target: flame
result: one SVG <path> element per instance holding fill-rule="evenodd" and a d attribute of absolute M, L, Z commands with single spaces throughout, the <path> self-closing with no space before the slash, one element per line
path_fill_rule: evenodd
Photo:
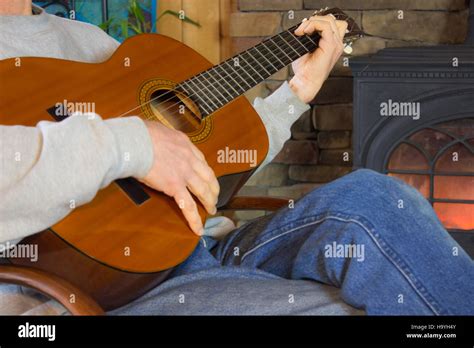
<path fill-rule="evenodd" d="M 474 175 L 474 155 L 462 139 L 472 139 L 467 141 L 471 147 L 474 146 L 474 119 L 463 119 L 436 125 L 440 130 L 428 129 L 423 129 L 410 136 L 411 143 L 400 143 L 391 155 L 388 168 L 391 176 L 397 177 L 419 190 L 426 199 L 430 198 L 430 188 L 433 183 L 433 207 L 440 220 L 447 229 L 474 230 Z M 455 200 L 458 202 L 440 202 L 435 200 Z M 458 139 L 456 143 L 452 143 L 453 139 Z M 417 148 L 422 148 L 424 152 L 420 152 Z M 397 171 L 406 172 L 398 175 Z M 436 157 L 436 163 L 431 163 Z M 472 201 L 467 203 L 461 201 Z M 433 172 L 433 176 L 428 175 Z"/>

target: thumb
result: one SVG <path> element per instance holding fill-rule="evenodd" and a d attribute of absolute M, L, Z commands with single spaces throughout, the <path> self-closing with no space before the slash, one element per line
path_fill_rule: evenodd
<path fill-rule="evenodd" d="M 336 23 L 341 39 L 344 39 L 345 34 L 346 36 L 346 31 L 348 27 L 348 23 L 345 21 L 337 20 Z"/>

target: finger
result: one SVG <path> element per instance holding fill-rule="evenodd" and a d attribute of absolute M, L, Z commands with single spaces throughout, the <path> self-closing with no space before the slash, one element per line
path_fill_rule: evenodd
<path fill-rule="evenodd" d="M 301 36 L 305 34 L 310 35 L 317 31 L 321 32 L 321 36 L 326 39 L 331 40 L 342 41 L 342 38 L 345 34 L 345 28 L 342 30 L 338 27 L 337 22 L 345 23 L 347 28 L 347 23 L 344 21 L 336 21 L 334 16 L 330 15 L 325 16 L 313 16 L 308 20 L 304 21 L 298 28 L 294 33 Z M 328 23 L 330 27 L 322 25 L 318 25 L 318 21 Z M 331 37 L 330 32 L 334 35 Z"/>
<path fill-rule="evenodd" d="M 333 17 L 335 16 L 328 14 L 330 15 L 324 16 L 317 16 L 317 20 L 318 19 L 322 21 L 328 22 L 331 27 L 332 31 L 333 29 L 334 34 L 338 33 L 339 35 L 339 29 L 337 28 L 337 24 L 336 17 Z"/>
<path fill-rule="evenodd" d="M 322 18 L 323 20 L 327 20 L 330 24 L 333 31 L 333 39 L 334 45 L 333 47 L 335 48 L 333 52 L 333 64 L 336 64 L 337 61 L 343 52 L 344 47 L 343 44 L 343 39 L 345 35 L 345 27 L 347 27 L 347 23 L 344 21 L 337 21 L 334 16 L 330 15 Z M 337 25 L 341 25 L 338 23 L 343 23 L 346 25 L 342 25 L 341 28 Z M 340 29 L 344 28 L 344 30 Z"/>
<path fill-rule="evenodd" d="M 205 157 L 203 153 L 193 144 L 191 143 L 192 144 L 191 149 L 194 155 L 200 159 L 201 160 L 205 161 Z"/>
<path fill-rule="evenodd" d="M 320 32 L 321 37 L 324 39 L 329 40 L 333 40 L 333 31 L 330 25 L 327 21 L 325 21 L 318 19 L 312 19 L 307 21 L 308 25 L 303 29 L 303 33 L 307 35 L 311 35 L 316 32 Z"/>
<path fill-rule="evenodd" d="M 209 166 L 203 153 L 193 144 L 191 148 L 193 153 L 200 161 L 196 164 L 194 169 L 200 174 L 203 179 L 209 181 L 210 188 L 212 192 L 218 195 L 220 190 L 219 184 L 212 169 Z"/>
<path fill-rule="evenodd" d="M 334 16 L 329 15 L 325 16 L 318 17 L 318 20 L 328 23 L 331 31 L 329 34 L 329 30 L 323 30 L 320 35 L 322 36 L 322 40 L 320 41 L 319 45 L 325 52 L 327 48 L 333 52 L 333 63 L 336 63 L 343 51 L 343 41 L 340 35 L 340 30 L 338 26 Z M 328 47 L 336 48 L 333 50 Z M 345 34 L 345 28 L 344 31 L 343 37 Z"/>
<path fill-rule="evenodd" d="M 327 22 L 330 24 L 332 32 L 333 32 L 335 36 L 336 34 L 338 39 L 340 38 L 339 31 L 338 27 L 337 26 L 335 17 L 332 15 L 328 15 L 324 16 L 316 16 L 317 19 L 323 21 Z"/>
<path fill-rule="evenodd" d="M 197 206 L 195 202 L 190 194 L 187 189 L 183 188 L 182 190 L 178 191 L 174 198 L 176 202 L 180 208 L 184 216 L 193 232 L 198 235 L 203 235 L 203 226 L 201 218 L 198 212 Z"/>
<path fill-rule="evenodd" d="M 333 15 L 330 15 L 319 18 L 322 20 L 328 20 L 331 25 L 331 27 L 334 32 L 335 38 L 338 45 L 338 46 L 342 48 L 341 44 L 346 34 L 346 29 L 348 28 L 348 24 L 346 21 L 340 20 L 336 20 L 334 16 Z"/>
<path fill-rule="evenodd" d="M 193 164 L 193 168 L 198 175 L 209 185 L 209 188 L 213 195 L 215 195 L 217 201 L 217 197 L 220 191 L 219 183 L 212 168 L 206 163 L 208 162 L 197 162 Z"/>
<path fill-rule="evenodd" d="M 192 186 L 188 186 L 197 197 L 198 197 L 205 207 L 208 212 L 213 215 L 216 213 L 216 207 L 217 199 L 220 189 L 219 184 L 212 169 L 209 166 L 206 161 L 204 154 L 193 144 L 191 144 L 191 149 L 193 154 L 196 158 L 192 165 L 193 170 L 199 175 L 193 179 L 193 174 L 189 173 L 192 180 Z M 204 185 L 202 188 L 198 181 L 199 177 L 204 181 Z M 188 179 L 188 184 L 190 183 Z"/>
<path fill-rule="evenodd" d="M 310 21 L 305 18 L 298 28 L 296 29 L 294 33 L 299 36 L 304 35 L 304 31 L 309 24 L 310 26 Z"/>
<path fill-rule="evenodd" d="M 199 175 L 195 174 L 189 178 L 187 182 L 187 186 L 192 193 L 198 198 L 208 212 L 208 213 L 212 215 L 216 213 L 216 207 L 215 207 L 217 200 L 216 196 L 212 193 L 209 186 L 206 181 L 203 180 Z"/>
<path fill-rule="evenodd" d="M 348 28 L 348 23 L 345 21 L 337 20 L 336 23 L 339 33 L 341 39 L 343 39 L 345 37 L 347 28 Z"/>
<path fill-rule="evenodd" d="M 191 151 L 193 154 L 194 155 L 201 160 L 205 160 L 205 156 L 204 155 L 192 142 L 186 134 L 180 131 L 175 131 L 177 135 L 177 138 L 181 140 L 185 145 L 190 147 Z"/>

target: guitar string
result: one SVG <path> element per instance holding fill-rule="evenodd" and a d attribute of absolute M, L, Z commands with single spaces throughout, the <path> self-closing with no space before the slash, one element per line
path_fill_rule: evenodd
<path fill-rule="evenodd" d="M 228 59 L 220 64 L 215 66 L 196 75 L 187 80 L 185 80 L 180 83 L 175 87 L 179 88 L 182 84 L 198 78 L 202 75 L 225 64 L 229 62 L 235 58 L 244 54 L 248 51 L 257 47 L 258 46 L 255 46 L 233 57 Z M 115 117 L 121 117 L 154 101 L 164 96 L 173 92 L 180 92 L 179 90 L 175 89 L 170 89 L 169 91 L 165 93 L 158 97 L 153 98 L 148 101 L 133 108 L 123 113 Z M 224 72 L 228 74 L 231 78 L 235 78 L 240 77 L 240 80 L 245 81 L 241 76 L 242 74 L 238 71 L 234 69 L 233 68 L 230 72 L 221 68 Z M 217 72 L 217 76 L 215 77 L 219 78 L 219 82 L 222 84 L 223 81 L 232 87 L 230 83 L 226 80 L 224 78 L 221 74 L 216 71 Z M 194 96 L 199 96 L 195 93 L 189 93 L 183 97 L 187 98 L 192 101 L 194 101 L 189 97 Z M 285 56 L 285 52 L 280 49 L 281 50 L 276 52 L 277 53 L 276 55 L 278 58 L 285 59 L 284 56 L 279 57 L 280 51 L 281 51 Z M 171 97 L 164 101 L 157 105 L 159 105 L 165 103 L 175 97 L 175 95 L 172 95 Z M 288 65 L 299 57 L 295 58 L 295 59 L 291 58 L 290 62 L 287 63 L 277 71 L 281 70 L 283 67 Z M 238 87 L 239 87 L 245 91 L 247 91 L 236 81 L 234 81 Z M 267 41 L 273 40 L 274 37 L 273 37 L 263 41 L 265 42 L 269 42 Z M 240 93 L 236 96 L 232 96 L 232 95 L 228 93 L 231 97 L 235 98 L 242 93 Z M 176 105 L 178 105 L 181 103 L 177 103 L 170 106 L 168 107 L 170 108 Z M 244 71 L 246 74 L 252 77 L 249 72 L 245 71 Z M 278 47 L 276 43 L 272 41 L 273 44 L 277 47 Z M 212 77 L 217 81 L 217 79 L 213 76 L 209 74 Z M 277 36 L 282 34 L 285 32 L 283 32 L 275 36 Z M 267 55 L 269 56 L 264 57 L 268 58 L 272 55 Z M 271 52 L 267 47 L 266 49 L 270 52 Z M 198 81 L 202 83 L 200 80 L 196 80 Z M 226 88 L 222 90 L 226 91 Z M 247 65 L 249 65 L 250 66 L 251 65 L 247 63 Z M 252 59 L 256 60 L 255 58 Z"/>
<path fill-rule="evenodd" d="M 276 51 L 277 55 L 266 46 L 262 45 L 266 50 L 270 52 L 270 55 L 263 54 L 257 49 L 260 45 L 255 46 L 225 61 L 220 64 L 198 74 L 189 79 L 184 81 L 177 85 L 179 88 L 181 84 L 193 81 L 194 85 L 198 85 L 194 81 L 200 82 L 202 86 L 203 86 L 210 91 L 212 96 L 218 101 L 221 101 L 216 96 L 199 78 L 201 75 L 208 82 L 204 75 L 206 73 L 222 87 L 223 85 L 219 82 L 223 81 L 233 89 L 232 85 L 229 81 L 225 80 L 221 74 L 217 72 L 217 68 L 219 67 L 232 78 L 237 77 L 251 87 L 248 83 L 237 70 L 232 68 L 230 75 L 227 70 L 222 68 L 222 65 L 228 63 L 237 57 L 242 56 L 247 53 L 252 59 L 262 66 L 263 72 L 265 73 L 266 68 L 261 64 L 250 54 L 250 50 L 254 49 L 263 57 L 276 69 L 272 74 L 280 70 L 311 50 L 317 48 L 317 44 L 313 41 L 309 35 L 297 36 L 292 32 L 301 24 L 298 24 L 285 31 L 282 32 L 268 39 L 264 40 L 261 44 L 264 44 L 270 42 L 277 47 L 278 46 L 274 39 L 280 39 L 298 54 L 298 57 L 294 58 L 287 55 L 285 51 L 280 48 L 280 50 Z M 220 106 L 215 103 L 212 99 L 208 97 L 208 101 L 218 107 L 214 110 L 201 98 L 211 112 L 209 113 L 201 104 L 201 107 L 208 115 L 220 108 L 246 91 L 236 80 L 236 86 L 241 88 L 244 92 L 239 93 L 234 97 L 225 87 L 222 91 L 226 92 L 232 98 L 228 101 L 224 97 L 225 103 Z M 181 92 L 175 89 L 172 89 L 162 95 L 154 98 L 118 116 L 120 117 L 146 105 L 164 96 L 173 92 Z M 287 40 L 282 35 L 286 33 L 290 36 L 289 40 L 293 41 L 299 44 L 298 49 L 299 49 L 301 45 L 306 52 L 301 53 L 291 46 Z M 273 54 L 278 60 L 284 64 L 281 68 L 276 68 L 269 59 Z M 309 39 L 316 46 L 309 49 L 301 42 L 304 39 Z M 290 59 L 290 62 L 285 63 L 279 59 L 284 57 L 279 57 L 280 51 Z M 196 93 L 190 93 L 190 94 L 183 96 L 193 102 L 191 96 L 200 96 Z M 260 75 L 254 66 L 251 65 L 242 57 L 245 63 Z M 210 75 L 210 71 L 216 69 L 218 81 L 215 76 Z M 181 103 L 178 102 L 161 111 L 161 113 Z M 174 95 L 157 105 L 163 104 L 175 97 Z M 257 82 L 248 71 L 242 70 L 256 82 Z M 214 90 L 223 96 L 220 89 L 214 86 Z M 351 22 L 351 26 L 348 32 L 352 32 L 355 22 Z M 265 78 L 263 76 L 259 76 L 264 80 Z M 203 91 L 198 87 L 199 92 Z M 266 74 L 270 74 L 267 70 Z M 232 76 L 235 72 L 236 76 Z"/>
<path fill-rule="evenodd" d="M 308 38 L 315 47 L 309 49 L 300 42 L 298 43 L 304 48 L 305 52 L 302 53 L 295 51 L 298 55 L 298 57 L 294 58 L 291 57 L 287 55 L 288 59 L 290 59 L 289 63 L 281 63 L 285 65 L 282 67 L 286 66 L 292 62 L 313 49 L 317 47 L 317 45 L 312 39 Z M 161 113 L 167 110 L 176 105 L 182 104 L 179 102 L 174 104 L 163 110 L 160 110 Z M 296 41 L 299 38 L 304 38 L 302 37 L 298 37 L 294 35 L 290 32 L 292 39 Z M 169 113 L 169 116 L 178 116 L 178 112 L 177 111 Z M 152 117 L 145 117 L 145 119 L 150 120 L 152 120 L 156 118 L 155 116 L 150 116 Z M 204 74 L 209 71 L 207 70 L 203 72 L 193 77 L 193 80 L 196 76 L 197 77 L 202 74 Z M 280 38 L 286 43 L 289 47 L 289 44 L 284 38 Z M 241 55 L 248 51 L 245 51 L 238 55 L 237 56 Z M 228 61 L 226 61 L 219 65 L 225 64 Z M 229 61 L 236 57 L 234 57 L 227 60 Z M 262 70 L 260 71 L 263 71 L 264 67 L 262 65 Z M 234 98 L 235 98 L 230 93 L 229 95 Z M 273 42 L 274 46 L 275 45 L 277 43 Z M 253 47 L 248 50 L 250 50 L 256 47 Z M 268 48 L 266 49 L 270 52 L 271 52 Z M 141 113 L 144 111 L 142 110 L 139 112 Z M 267 71 L 268 75 L 269 74 L 271 73 Z M 165 103 L 163 102 L 159 104 L 158 105 Z M 218 109 L 222 107 L 223 106 L 216 108 Z M 285 55 L 286 55 L 284 51 L 282 51 Z M 277 70 L 278 71 L 282 69 L 281 68 Z M 209 74 L 209 76 L 211 76 L 212 77 L 213 76 Z M 266 79 L 261 76 L 261 78 Z M 249 66 L 251 65 L 247 63 Z M 199 83 L 200 81 L 202 85 L 202 83 L 200 80 Z M 239 86 L 239 87 L 244 88 L 240 86 Z M 170 97 L 168 100 L 171 99 Z M 244 81 L 243 78 L 242 81 Z M 235 81 L 238 84 L 239 83 Z M 230 83 L 229 86 L 231 86 Z M 209 69 L 210 70 L 213 68 Z"/>
<path fill-rule="evenodd" d="M 266 42 L 270 42 L 277 46 L 273 39 L 275 38 L 279 38 L 292 49 L 296 52 L 299 57 L 295 58 L 289 57 L 284 50 L 280 49 L 284 55 L 285 55 L 290 59 L 290 63 L 285 63 L 280 60 L 266 45 L 262 45 L 270 54 L 275 56 L 283 65 L 281 68 L 276 68 L 268 58 L 270 57 L 262 54 L 257 48 L 259 45 L 253 47 L 237 55 L 236 57 L 242 56 L 246 53 L 255 61 L 265 70 L 267 69 L 257 60 L 250 54 L 250 50 L 254 49 L 270 63 L 270 65 L 276 69 L 275 73 L 283 68 L 306 53 L 314 49 L 318 46 L 311 38 L 309 35 L 300 36 L 296 36 L 293 32 L 298 28 L 300 24 L 297 24 L 283 32 L 263 41 L 261 44 L 265 44 Z M 193 82 L 197 86 L 197 84 L 193 81 L 195 80 L 203 86 L 210 91 L 212 96 L 215 97 L 215 94 L 200 80 L 196 77 L 202 76 L 206 82 L 208 82 L 204 75 L 206 72 L 213 79 L 222 87 L 224 85 L 218 82 L 224 81 L 230 87 L 236 91 L 237 95 L 235 96 L 228 92 L 225 87 L 222 91 L 231 96 L 231 99 L 229 100 L 223 96 L 223 94 L 219 88 L 214 87 L 215 91 L 225 98 L 224 99 L 226 103 L 220 103 L 223 105 L 219 106 L 217 105 L 212 98 L 208 98 L 208 101 L 218 107 L 214 111 L 207 103 L 199 94 L 195 94 L 207 105 L 205 106 L 212 111 L 208 115 L 226 104 L 237 97 L 243 93 L 241 92 L 237 92 L 233 87 L 231 83 L 224 79 L 218 81 L 215 77 L 210 74 L 210 71 L 216 69 L 217 72 L 217 67 L 221 66 L 236 58 L 235 56 L 220 64 L 209 69 L 195 76 L 190 79 L 184 81 L 180 84 L 178 86 L 184 83 Z M 307 51 L 302 53 L 298 52 L 290 45 L 288 43 L 282 35 L 286 33 L 290 35 L 290 40 L 297 42 L 303 49 Z M 221 68 L 226 74 L 230 76 L 233 81 L 236 82 L 236 86 L 241 88 L 244 92 L 246 91 L 238 82 L 234 80 L 232 75 L 235 71 L 236 77 L 240 77 L 241 80 L 251 87 L 246 80 L 241 77 L 242 74 L 233 69 L 231 65 L 232 70 L 230 75 L 225 69 Z M 350 26 L 347 30 L 346 34 L 352 32 L 355 25 L 355 21 L 342 14 L 336 14 L 336 19 L 342 19 L 347 21 Z M 312 47 L 308 50 L 305 45 L 301 41 L 304 39 L 310 40 L 316 47 Z M 243 59 L 251 69 L 252 69 L 261 77 L 263 82 L 265 78 L 261 76 L 259 72 L 250 64 Z M 245 70 L 242 70 L 258 84 L 259 82 L 256 81 L 250 73 Z M 170 106 L 166 109 L 162 111 L 164 111 L 179 104 L 179 102 Z M 218 78 L 222 78 L 221 74 L 217 73 Z M 168 99 L 162 102 L 163 103 L 173 98 L 173 96 Z M 221 101 L 218 98 L 215 99 L 219 102 Z M 192 92 L 189 96 L 194 95 Z M 187 98 L 190 99 L 192 102 L 192 98 Z M 278 50 L 277 53 L 281 53 Z M 204 109 L 204 106 L 200 106 Z M 171 92 L 175 90 L 171 90 Z M 152 102 L 152 100 L 148 102 Z M 208 85 L 212 86 L 211 84 Z M 201 90 L 198 91 L 202 92 Z"/>
<path fill-rule="evenodd" d="M 291 36 L 292 40 L 294 38 L 295 40 L 304 38 L 304 36 L 297 36 L 292 34 L 294 33 L 290 32 L 289 32 Z M 282 61 L 283 67 L 291 63 L 291 61 L 295 60 L 298 58 L 294 59 L 289 57 L 287 58 L 290 58 L 290 63 L 283 63 Z M 348 32 L 352 31 L 355 24 L 355 22 L 351 22 L 352 26 L 350 28 Z M 157 117 L 154 116 L 150 116 L 152 117 L 145 117 L 145 119 L 150 120 L 151 120 Z M 170 116 L 175 116 L 178 114 L 175 112 L 171 113 L 170 112 Z M 316 46 L 309 49 L 312 50 L 318 46 L 317 44 L 313 42 L 314 45 Z M 202 74 L 204 74 L 209 71 L 205 71 L 195 76 L 198 76 Z M 226 91 L 228 95 L 230 95 L 232 99 L 236 98 Z M 306 47 L 300 42 L 298 43 L 306 49 Z M 262 46 L 266 48 L 266 50 L 272 53 L 266 46 Z M 248 51 L 245 51 L 238 55 L 236 56 L 242 55 Z M 288 44 L 284 38 L 280 38 L 287 44 Z M 256 48 L 258 46 L 254 46 L 248 50 Z M 242 88 L 243 87 L 239 86 L 238 82 L 234 81 L 237 85 L 238 86 Z M 219 90 L 216 87 L 215 89 L 222 95 Z M 229 86 L 232 87 L 231 83 L 230 85 L 226 80 L 223 81 L 226 81 Z M 261 55 L 262 55 L 260 51 L 256 51 Z M 252 55 L 248 54 L 254 59 L 255 59 Z M 253 68 L 250 64 L 246 64 Z M 223 69 L 222 70 L 227 73 L 227 71 Z M 210 78 L 211 77 L 213 75 L 209 74 Z M 241 78 L 241 79 L 247 83 L 244 79 Z M 275 45 L 276 45 L 273 41 L 271 42 Z M 282 52 L 286 55 L 286 54 L 283 50 Z M 236 58 L 234 57 L 230 59 L 229 60 L 229 61 L 234 58 Z M 223 76 L 217 75 L 221 78 Z M 177 103 L 173 105 L 176 105 L 181 103 Z M 271 64 L 270 60 L 268 62 Z M 247 73 L 247 75 L 252 76 Z M 203 85 L 202 81 L 198 81 L 202 83 Z M 218 108 L 216 110 L 220 108 L 218 106 Z M 211 113 L 215 111 L 215 110 L 211 112 Z M 283 31 L 282 33 L 279 34 L 283 34 Z M 273 39 L 274 37 L 270 38 Z M 264 68 L 263 65 L 262 68 Z M 166 110 L 170 108 L 165 109 Z M 142 112 L 143 111 L 139 112 L 142 113 Z M 269 39 L 265 40 L 266 41 Z M 279 70 L 282 68 L 278 69 Z M 255 69 L 254 70 L 257 72 Z"/>
<path fill-rule="evenodd" d="M 311 38 L 310 36 L 297 36 L 292 32 L 299 26 L 295 26 L 290 29 L 280 34 L 269 40 L 273 45 L 277 46 L 276 40 L 279 39 L 297 54 L 297 57 L 291 57 L 282 49 L 282 53 L 288 57 L 289 61 L 284 63 L 278 58 L 286 59 L 283 57 L 279 57 L 274 54 L 272 50 L 270 50 L 266 44 L 267 40 L 263 42 L 262 48 L 263 47 L 282 63 L 282 67 L 276 68 L 274 64 L 278 65 L 277 62 L 272 63 L 270 56 L 262 53 L 258 45 L 236 56 L 242 58 L 245 63 L 259 75 L 262 81 L 267 77 L 278 71 L 282 68 L 308 52 L 314 49 L 318 46 Z M 243 92 L 237 92 L 236 96 L 232 95 L 225 87 L 222 91 L 232 97 L 229 101 L 225 98 L 218 87 L 211 85 L 217 93 L 224 97 L 226 103 L 222 103 L 221 99 L 217 98 L 215 94 L 198 78 L 202 76 L 205 81 L 208 82 L 205 76 L 206 72 L 209 77 L 220 83 L 220 88 L 224 85 L 221 80 L 218 81 L 208 70 L 198 75 L 197 78 L 190 81 L 184 81 L 183 84 L 192 82 L 195 86 L 197 86 L 200 92 L 203 92 L 198 85 L 199 83 L 212 94 L 208 99 L 201 98 L 207 108 L 211 110 L 211 113 L 215 111 L 209 104 L 213 104 L 219 108 L 247 90 L 242 87 L 240 83 L 233 79 L 232 74 L 228 74 L 227 70 L 223 69 L 224 64 L 229 63 L 231 59 L 221 64 L 221 69 L 231 77 L 236 84 L 237 88 L 241 88 Z M 266 63 L 262 64 L 251 54 L 253 49 L 271 65 L 269 67 Z M 248 63 L 245 59 L 245 53 L 247 55 L 258 64 L 254 66 Z M 252 86 L 243 78 L 243 74 L 239 72 L 237 76 L 251 88 Z M 252 74 L 248 70 L 242 70 L 258 84 L 259 82 L 255 81 Z M 235 90 L 230 82 L 226 80 L 223 80 L 228 86 Z M 289 44 L 295 42 L 298 44 L 296 48 Z M 303 48 L 304 52 L 296 51 L 300 49 L 300 45 Z M 313 47 L 307 47 L 309 40 Z M 258 72 L 263 72 L 263 75 L 268 74 L 265 78 Z M 353 27 L 355 23 L 352 22 L 349 32 Z M 202 109 L 210 114 L 203 105 Z M 218 79 L 223 78 L 218 72 Z M 274 71 L 269 71 L 272 67 L 276 70 Z M 289 38 L 284 36 L 283 34 L 288 34 Z M 236 69 L 232 68 L 232 73 L 236 71 Z M 302 42 L 306 38 L 306 43 Z M 258 67 L 259 64 L 263 70 Z M 279 54 L 281 52 L 275 51 Z M 217 72 L 217 66 L 215 70 Z M 198 81 L 194 83 L 194 80 Z M 199 93 L 197 96 L 200 97 Z M 218 105 L 220 102 L 221 106 Z M 173 107 L 174 105 L 169 106 Z"/>
<path fill-rule="evenodd" d="M 194 93 L 187 94 L 190 96 L 196 95 L 203 101 L 211 113 L 225 105 L 249 89 L 254 87 L 243 78 L 243 74 L 232 67 L 231 74 L 224 70 L 231 78 L 237 77 L 248 85 L 248 89 L 241 86 L 242 84 L 235 80 L 237 87 L 241 88 L 243 92 L 237 92 L 237 95 L 232 95 L 224 86 L 224 82 L 230 87 L 235 90 L 229 81 L 225 80 L 222 75 L 213 76 L 210 72 L 212 69 L 207 70 L 193 77 L 191 81 L 184 81 L 179 85 L 185 92 L 187 91 L 183 88 L 191 82 L 196 86 L 199 92 L 203 92 L 203 89 L 198 85 L 199 84 L 210 92 L 211 96 L 207 98 L 207 101 L 198 94 Z M 300 45 L 306 50 L 303 52 L 297 52 L 298 56 L 295 58 L 291 57 L 289 62 L 284 64 L 281 68 L 277 68 L 269 59 L 268 61 L 269 56 L 266 56 L 256 49 L 255 50 L 271 64 L 264 66 L 253 56 L 249 52 L 243 52 L 236 56 L 241 58 L 247 65 L 249 67 L 255 71 L 259 76 L 254 76 L 244 69 L 242 71 L 244 72 L 255 81 L 255 85 L 266 79 L 263 75 L 270 76 L 289 64 L 309 51 L 301 42 Z M 244 56 L 242 56 L 246 53 L 261 67 L 261 69 L 248 63 Z M 222 96 L 224 101 L 218 98 L 214 92 L 202 82 L 201 77 L 218 93 Z M 209 77 L 216 81 L 219 87 L 210 84 L 205 75 L 207 73 Z M 179 104 L 179 102 L 159 111 L 163 112 Z M 224 97 L 224 92 L 232 98 L 230 98 Z M 209 114 L 207 110 L 203 106 L 203 110 Z M 163 103 L 173 98 L 172 97 L 162 102 Z M 258 83 L 255 79 L 262 79 Z M 215 104 L 211 107 L 208 103 Z M 269 71 L 272 67 L 275 71 Z M 226 61 L 222 63 L 225 64 L 230 61 Z M 254 46 L 250 50 L 255 48 Z"/>
<path fill-rule="evenodd" d="M 302 40 L 304 38 L 310 39 L 309 35 L 299 36 L 294 36 L 293 32 L 301 23 L 294 26 L 281 33 L 274 36 L 261 43 L 264 43 L 268 41 L 272 43 L 278 47 L 273 40 L 275 38 L 280 38 L 284 42 L 288 44 L 285 39 L 281 35 L 285 33 L 290 34 L 290 39 L 298 42 L 302 46 L 306 49 L 305 47 L 298 39 Z M 220 82 L 224 81 L 233 89 L 232 84 L 221 77 L 220 73 L 217 73 L 218 78 L 223 80 L 219 81 L 210 74 L 209 71 L 215 69 L 217 72 L 217 67 L 221 66 L 227 63 L 236 57 L 232 57 L 224 62 L 205 71 L 189 79 L 180 83 L 182 84 L 189 81 L 194 80 L 201 82 L 202 85 L 205 86 L 199 79 L 196 79 L 198 77 L 205 74 L 207 72 L 209 76 L 213 78 L 215 81 Z M 174 89 L 172 89 L 160 96 L 152 99 L 122 114 L 117 117 L 120 117 L 130 112 L 142 107 L 167 94 L 174 92 L 180 92 Z M 232 70 L 230 75 L 226 70 L 221 67 L 222 70 L 226 73 L 232 78 L 233 78 L 232 74 L 236 73 L 236 77 L 240 77 L 240 79 L 248 84 L 234 68 Z M 243 93 L 239 93 L 235 96 L 231 95 L 225 88 L 222 90 L 232 97 L 231 99 L 221 106 L 221 107 L 240 95 Z M 293 61 L 297 59 L 291 58 L 282 50 L 283 54 L 290 58 L 289 63 L 282 63 L 285 65 L 276 71 L 280 71 L 283 67 L 289 65 Z M 255 46 L 237 55 L 237 57 L 246 53 L 255 60 L 255 58 L 248 52 L 252 49 L 256 49 L 257 46 Z M 195 93 L 191 93 L 184 97 L 192 101 L 194 101 L 189 97 L 196 95 L 199 97 L 199 95 Z M 355 22 L 351 20 L 351 26 L 348 32 L 352 32 Z M 275 54 L 269 49 L 265 46 L 261 46 L 263 47 L 273 55 Z M 170 100 L 174 98 L 174 95 L 162 102 L 163 103 Z M 253 79 L 253 76 L 245 70 L 243 71 Z M 223 95 L 219 89 L 214 87 L 214 88 L 219 94 Z M 260 51 L 256 51 L 265 58 L 269 58 L 271 56 L 266 56 L 262 55 Z M 238 88 L 239 87 L 246 91 L 239 84 L 237 81 L 235 81 Z M 170 108 L 180 104 L 179 102 L 168 107 L 168 109 Z M 249 66 L 258 73 L 256 69 L 251 65 L 247 63 L 248 67 Z M 215 111 L 208 106 L 211 111 L 211 113 Z M 216 105 L 212 100 L 213 99 L 208 98 L 209 100 Z M 278 56 L 274 56 L 281 61 Z M 343 15 L 336 14 L 338 17 Z M 211 114 L 205 110 L 208 115 Z M 345 17 L 344 19 L 346 20 L 349 18 Z M 278 55 L 281 52 L 277 51 Z M 204 108 L 201 104 L 201 108 L 204 109 Z M 317 48 L 317 44 L 316 47 L 310 49 Z M 205 103 L 204 99 L 201 98 Z M 298 54 L 302 53 L 297 52 Z M 163 110 L 163 111 L 167 110 L 167 109 Z M 177 85 L 180 86 L 180 84 Z"/>

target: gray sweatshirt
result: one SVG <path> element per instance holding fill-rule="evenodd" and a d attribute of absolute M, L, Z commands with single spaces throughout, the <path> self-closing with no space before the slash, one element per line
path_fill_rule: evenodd
<path fill-rule="evenodd" d="M 98 116 L 92 119 L 81 115 L 71 117 L 60 123 L 41 121 L 36 127 L 14 126 L 0 126 L 0 244 L 8 241 L 12 244 L 24 237 L 43 230 L 54 224 L 71 212 L 70 203 L 74 199 L 76 206 L 90 202 L 99 190 L 107 186 L 115 179 L 132 176 L 141 177 L 146 175 L 151 166 L 153 153 L 150 137 L 142 120 L 137 117 L 125 117 L 117 119 L 103 120 Z M 41 8 L 34 7 L 35 16 L 0 16 L 0 59 L 28 56 L 51 57 L 86 62 L 101 62 L 113 54 L 119 43 L 95 26 L 46 14 Z M 254 107 L 264 122 L 270 141 L 270 150 L 264 164 L 270 162 L 290 136 L 290 126 L 310 107 L 300 101 L 286 82 L 267 99 L 255 98 Z M 207 233 L 216 236 L 222 234 L 222 228 L 227 230 L 233 225 L 223 218 L 214 218 L 206 223 Z M 123 160 L 120 149 L 132 149 L 128 161 Z"/>

